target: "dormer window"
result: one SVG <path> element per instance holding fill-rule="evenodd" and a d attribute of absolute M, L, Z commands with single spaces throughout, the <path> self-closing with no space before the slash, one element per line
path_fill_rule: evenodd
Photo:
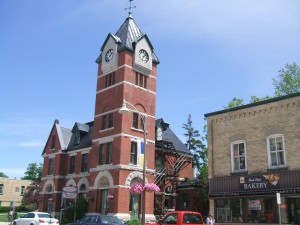
<path fill-rule="evenodd" d="M 82 140 L 89 132 L 89 126 L 88 124 L 84 124 L 78 123 L 76 122 L 72 130 L 73 136 L 73 141 L 74 145 L 76 145 L 80 144 Z"/>
<path fill-rule="evenodd" d="M 77 128 L 74 135 L 75 135 L 74 141 L 74 145 L 75 143 L 76 145 L 80 143 L 80 132 Z"/>

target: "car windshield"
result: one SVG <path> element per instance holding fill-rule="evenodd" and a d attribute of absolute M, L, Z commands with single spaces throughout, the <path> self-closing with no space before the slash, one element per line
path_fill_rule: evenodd
<path fill-rule="evenodd" d="M 102 223 L 117 224 L 122 224 L 122 221 L 119 219 L 115 217 L 107 216 L 102 216 L 101 219 Z"/>
<path fill-rule="evenodd" d="M 91 217 L 89 216 L 84 216 L 86 217 L 82 217 L 79 221 L 80 223 L 84 223 L 89 221 Z"/>

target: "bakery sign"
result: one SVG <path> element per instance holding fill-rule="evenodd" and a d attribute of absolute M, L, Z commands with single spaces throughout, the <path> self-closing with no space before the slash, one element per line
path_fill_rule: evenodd
<path fill-rule="evenodd" d="M 268 174 L 266 175 L 252 175 L 240 177 L 240 190 L 242 191 L 257 190 L 272 189 L 279 188 L 279 184 L 280 176 L 279 174 Z"/>

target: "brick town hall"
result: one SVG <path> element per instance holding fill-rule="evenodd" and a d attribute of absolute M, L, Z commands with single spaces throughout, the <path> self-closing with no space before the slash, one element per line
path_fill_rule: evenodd
<path fill-rule="evenodd" d="M 193 177 L 192 156 L 188 149 L 171 130 L 169 124 L 162 119 L 156 119 L 156 91 L 158 58 L 155 53 L 151 42 L 147 35 L 142 32 L 136 24 L 129 10 L 129 15 L 115 34 L 109 33 L 102 44 L 100 56 L 96 60 L 98 65 L 96 98 L 94 118 L 91 122 L 83 123 L 76 122 L 71 129 L 61 127 L 58 120 L 55 120 L 42 154 L 44 161 L 41 192 L 42 199 L 39 205 L 39 211 L 50 211 L 58 217 L 61 209 L 70 201 L 62 196 L 65 187 L 74 187 L 78 197 L 84 197 L 88 202 L 88 213 L 99 213 L 113 215 L 123 219 L 140 218 L 143 207 L 141 194 L 132 194 L 130 190 L 136 183 L 143 182 L 157 185 L 161 189 L 157 192 L 152 192 L 145 191 L 146 204 L 144 209 L 146 221 L 155 220 L 155 214 L 162 214 L 170 210 L 195 210 L 195 205 L 193 193 L 194 189 L 190 186 L 183 185 L 188 179 Z M 119 113 L 123 107 L 129 109 L 127 114 Z"/>

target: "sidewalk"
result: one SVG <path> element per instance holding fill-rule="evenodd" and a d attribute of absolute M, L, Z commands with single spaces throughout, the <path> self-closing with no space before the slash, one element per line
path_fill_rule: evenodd
<path fill-rule="evenodd" d="M 10 225 L 10 222 L 0 222 L 0 225 Z"/>

